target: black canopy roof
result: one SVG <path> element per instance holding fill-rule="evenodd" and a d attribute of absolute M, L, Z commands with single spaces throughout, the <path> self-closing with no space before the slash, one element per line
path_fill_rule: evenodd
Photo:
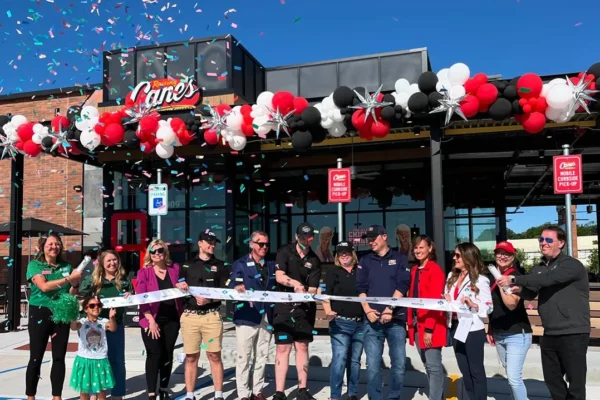
<path fill-rule="evenodd" d="M 23 236 L 28 237 L 36 237 L 51 232 L 66 236 L 74 236 L 87 235 L 86 233 L 42 220 L 29 217 L 27 218 L 23 218 L 22 227 Z M 10 222 L 7 222 L 0 224 L 0 234 L 6 235 L 10 234 Z"/>

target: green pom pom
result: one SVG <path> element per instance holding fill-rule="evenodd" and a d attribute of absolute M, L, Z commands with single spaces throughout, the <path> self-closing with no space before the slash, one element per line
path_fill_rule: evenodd
<path fill-rule="evenodd" d="M 66 293 L 62 293 L 56 298 L 52 302 L 50 307 L 53 315 L 52 320 L 56 323 L 69 323 L 73 321 L 78 319 L 79 315 L 79 305 L 78 301 L 75 296 Z"/>

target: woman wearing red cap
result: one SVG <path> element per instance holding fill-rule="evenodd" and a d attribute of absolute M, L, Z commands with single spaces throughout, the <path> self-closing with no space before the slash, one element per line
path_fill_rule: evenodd
<path fill-rule="evenodd" d="M 495 345 L 501 362 L 506 371 L 513 398 L 517 400 L 527 400 L 527 392 L 522 377 L 522 370 L 528 350 L 532 342 L 532 329 L 522 300 L 518 294 L 506 292 L 498 286 L 493 276 L 489 276 L 493 303 L 493 310 L 489 317 L 489 323 L 487 335 L 487 340 L 491 345 Z M 521 271 L 515 256 L 516 250 L 510 242 L 504 241 L 497 244 L 495 251 L 495 259 L 497 268 L 502 275 L 521 275 Z"/>

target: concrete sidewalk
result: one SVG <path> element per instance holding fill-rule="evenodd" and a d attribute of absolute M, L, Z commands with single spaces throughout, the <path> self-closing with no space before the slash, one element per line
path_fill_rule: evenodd
<path fill-rule="evenodd" d="M 28 344 L 28 331 L 0 334 L 0 398 L 23 398 L 25 386 L 24 377 L 29 354 L 26 349 L 19 349 Z M 144 399 L 145 381 L 144 367 L 146 358 L 139 328 L 126 328 L 126 356 L 128 399 Z M 319 399 L 329 399 L 329 365 L 331 361 L 331 349 L 328 335 L 316 336 L 310 347 L 309 389 Z M 422 363 L 414 347 L 407 345 L 405 388 L 402 398 L 426 399 L 423 389 L 426 385 L 426 377 Z M 488 398 L 502 400 L 511 398 L 508 385 L 494 347 L 485 346 L 485 365 L 488 378 Z M 543 381 L 540 360 L 540 352 L 538 346 L 532 346 L 527 356 L 523 372 L 530 399 L 546 399 L 551 398 Z M 227 323 L 223 343 L 223 360 L 226 371 L 225 388 L 226 400 L 232 400 L 237 398 L 235 391 L 235 366 L 236 354 L 235 331 L 231 323 Z M 600 348 L 590 348 L 588 355 L 588 399 L 600 399 Z M 447 397 L 461 397 L 460 373 L 451 348 L 444 348 L 443 353 L 443 360 L 448 379 Z M 196 392 L 198 399 L 212 399 L 212 386 L 208 369 L 208 362 L 203 351 L 200 361 L 200 375 Z M 41 398 L 50 397 L 51 392 L 49 379 L 51 354 L 47 351 L 38 392 Z M 184 394 L 183 375 L 183 365 L 175 361 L 172 385 L 174 396 Z M 273 343 L 267 368 L 267 385 L 264 390 L 267 395 L 272 395 L 275 389 L 273 368 L 275 351 L 275 347 Z M 293 355 L 290 359 L 291 366 L 288 375 L 289 394 L 294 388 L 296 373 Z M 361 375 L 361 393 L 366 400 L 366 372 L 364 369 Z M 67 355 L 67 379 L 70 374 L 70 367 L 76 354 L 70 351 Z M 78 396 L 69 388 L 65 387 L 64 398 L 73 398 Z M 181 338 L 178 339 L 175 357 L 182 352 Z M 70 343 L 77 343 L 76 333 L 72 331 Z M 389 358 L 385 348 L 384 364 L 389 367 Z M 365 368 L 365 357 L 363 353 L 363 368 Z"/>

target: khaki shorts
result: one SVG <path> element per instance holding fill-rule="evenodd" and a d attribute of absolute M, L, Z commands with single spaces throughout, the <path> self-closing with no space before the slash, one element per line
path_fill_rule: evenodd
<path fill-rule="evenodd" d="M 183 313 L 181 317 L 181 330 L 183 341 L 184 352 L 187 354 L 198 354 L 203 349 L 208 352 L 220 352 L 222 348 L 223 328 L 222 318 L 218 312 L 214 312 L 204 315 L 200 315 L 187 313 Z"/>

